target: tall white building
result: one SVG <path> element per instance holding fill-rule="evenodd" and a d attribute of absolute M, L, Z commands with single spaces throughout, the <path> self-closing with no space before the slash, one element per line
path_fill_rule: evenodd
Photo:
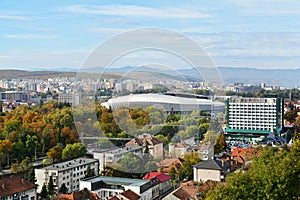
<path fill-rule="evenodd" d="M 274 131 L 274 130 L 279 131 L 281 126 L 282 116 L 283 115 L 281 107 L 281 103 L 280 99 L 276 98 L 237 98 L 231 98 L 227 100 L 227 114 L 226 112 L 227 123 L 225 131 L 228 134 L 252 135 L 266 135 Z"/>
<path fill-rule="evenodd" d="M 66 103 L 64 102 L 72 104 L 74 106 L 76 106 L 80 104 L 80 99 L 79 94 L 73 93 L 59 93 L 58 100 L 63 103 Z"/>
<path fill-rule="evenodd" d="M 68 189 L 68 192 L 79 191 L 79 185 L 80 181 L 86 176 L 88 165 L 95 173 L 95 175 L 99 175 L 99 161 L 95 159 L 85 158 L 79 158 L 60 163 L 53 164 L 39 169 L 35 169 L 36 184 L 38 185 L 37 190 L 39 193 L 45 183 L 47 186 L 51 175 L 56 191 L 60 188 L 63 182 Z"/>

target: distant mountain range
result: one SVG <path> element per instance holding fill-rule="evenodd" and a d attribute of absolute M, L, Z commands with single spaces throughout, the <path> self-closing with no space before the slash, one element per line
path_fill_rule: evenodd
<path fill-rule="evenodd" d="M 42 77 L 44 78 L 54 76 L 76 76 L 77 73 L 89 75 L 91 73 L 95 76 L 103 75 L 104 73 L 107 78 L 115 78 L 143 80 L 163 80 L 171 79 L 178 80 L 199 81 L 204 80 L 196 69 L 189 69 L 171 70 L 147 67 L 126 66 L 118 68 L 111 68 L 107 69 L 100 67 L 80 69 L 66 68 L 59 68 L 49 71 L 42 69 L 32 69 L 28 71 L 16 70 L 0 70 L 0 79 L 9 78 L 15 78 L 19 77 L 28 78 L 37 78 Z M 300 69 L 260 69 L 252 68 L 230 67 L 217 67 L 218 70 L 225 84 L 240 82 L 238 83 L 253 84 L 265 83 L 268 85 L 276 85 L 291 88 L 300 85 L 299 76 L 300 78 Z M 209 71 L 204 72 L 209 75 Z M 203 70 L 208 70 L 210 69 L 200 69 Z"/>

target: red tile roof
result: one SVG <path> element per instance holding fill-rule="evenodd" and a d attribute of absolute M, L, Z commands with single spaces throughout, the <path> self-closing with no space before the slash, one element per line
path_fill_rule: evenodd
<path fill-rule="evenodd" d="M 87 199 L 94 200 L 98 200 L 100 199 L 97 195 L 96 193 L 92 192 L 85 188 L 84 189 L 76 192 L 74 192 L 70 194 L 61 194 L 57 195 L 56 200 L 78 200 Z"/>
<path fill-rule="evenodd" d="M 109 200 L 121 200 L 117 197 L 115 196 L 108 199 Z"/>
<path fill-rule="evenodd" d="M 36 188 L 36 185 L 17 176 L 12 176 L 14 177 L 5 178 L 1 180 L 0 181 L 0 198 L 1 198 L 18 193 L 24 191 L 30 190 Z"/>
<path fill-rule="evenodd" d="M 132 191 L 132 190 L 129 189 L 125 191 L 120 194 L 128 199 L 133 200 L 137 200 L 141 197 L 139 195 Z"/>
<path fill-rule="evenodd" d="M 160 172 L 150 172 L 146 174 L 143 178 L 145 180 L 149 180 L 153 178 L 158 178 L 161 183 L 165 182 L 171 179 L 172 178 L 168 175 Z"/>
<path fill-rule="evenodd" d="M 149 134 L 142 134 L 144 135 L 140 135 L 136 138 L 134 138 L 125 144 L 127 145 L 126 146 L 136 145 L 137 146 L 142 146 L 147 144 L 145 143 L 147 143 L 152 146 L 162 143 L 161 141 Z"/>
<path fill-rule="evenodd" d="M 191 197 L 184 189 L 180 187 L 180 188 L 175 191 L 176 192 L 171 193 L 176 197 L 181 200 L 190 200 L 191 198 Z"/>
<path fill-rule="evenodd" d="M 234 148 L 232 154 L 230 154 L 234 157 L 238 157 L 243 158 L 241 159 L 245 162 L 250 160 L 253 159 L 254 155 L 255 157 L 255 153 L 253 149 L 251 148 Z"/>

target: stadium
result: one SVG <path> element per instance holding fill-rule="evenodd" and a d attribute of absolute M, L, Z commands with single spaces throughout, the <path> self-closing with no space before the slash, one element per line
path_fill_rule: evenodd
<path fill-rule="evenodd" d="M 190 94 L 174 93 L 156 94 L 150 93 L 152 94 L 134 94 L 123 96 L 118 97 L 114 97 L 110 99 L 106 102 L 101 104 L 104 106 L 109 107 L 114 110 L 119 107 L 130 107 L 128 108 L 141 107 L 143 110 L 150 106 L 159 107 L 163 107 L 164 111 L 168 113 L 172 111 L 178 113 L 190 113 L 194 111 L 198 111 L 199 110 L 211 113 L 213 115 L 217 114 L 221 112 L 224 112 L 225 104 L 221 102 L 213 101 L 204 96 Z"/>

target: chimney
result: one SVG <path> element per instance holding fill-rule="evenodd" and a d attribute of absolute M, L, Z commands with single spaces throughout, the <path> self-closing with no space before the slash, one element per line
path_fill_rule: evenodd
<path fill-rule="evenodd" d="M 224 160 L 222 160 L 222 167 L 224 167 Z"/>
<path fill-rule="evenodd" d="M 2 184 L 2 189 L 5 190 L 5 184 Z"/>

